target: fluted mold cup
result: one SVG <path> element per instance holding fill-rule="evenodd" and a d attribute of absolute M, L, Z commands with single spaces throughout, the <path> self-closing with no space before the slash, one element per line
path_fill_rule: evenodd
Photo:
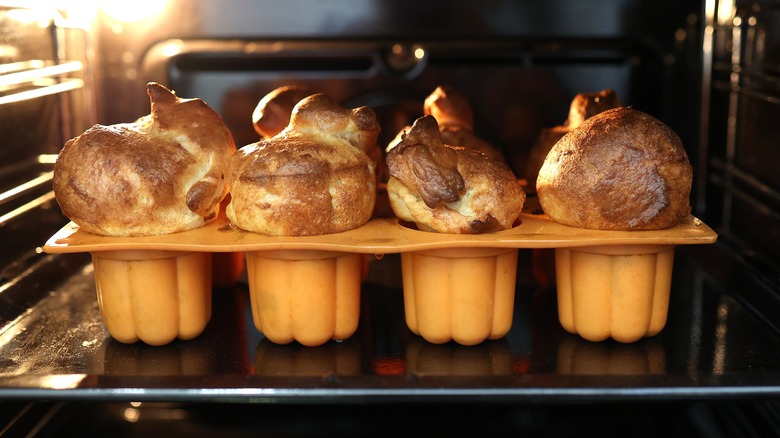
<path fill-rule="evenodd" d="M 610 338 L 627 343 L 658 334 L 664 327 L 667 321 L 675 245 L 607 245 L 556 249 L 556 268 L 559 320 L 564 329 L 589 341 L 600 341 Z"/>
<path fill-rule="evenodd" d="M 252 312 L 255 326 L 269 340 L 278 344 L 285 344 L 295 341 L 307 346 L 319 346 L 331 340 L 343 340 L 353 335 L 357 329 L 360 309 L 361 277 L 365 258 L 362 254 L 312 250 L 270 250 L 247 252 L 247 266 Z"/>
<path fill-rule="evenodd" d="M 514 248 L 448 248 L 401 253 L 405 318 L 410 331 L 432 343 L 441 344 L 452 340 L 463 345 L 475 345 L 488 339 L 497 339 L 506 335 L 512 326 L 518 250 Z"/>
<path fill-rule="evenodd" d="M 156 346 L 168 344 L 176 339 L 189 340 L 198 336 L 203 332 L 211 317 L 212 270 L 210 253 L 149 250 L 118 250 L 92 253 L 98 302 L 105 325 L 112 337 L 121 343 L 133 343 L 139 341 Z"/>

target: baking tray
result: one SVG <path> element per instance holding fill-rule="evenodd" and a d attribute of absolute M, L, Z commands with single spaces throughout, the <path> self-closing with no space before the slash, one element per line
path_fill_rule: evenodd
<path fill-rule="evenodd" d="M 743 282 L 737 290 L 721 276 L 729 270 L 717 245 L 683 245 L 677 250 L 668 323 L 660 334 L 628 345 L 612 341 L 593 343 L 565 332 L 557 321 L 555 288 L 538 282 L 532 268 L 532 258 L 554 245 L 589 245 L 588 239 L 558 227 L 543 216 L 528 213 L 517 228 L 488 236 L 447 236 L 466 246 L 487 238 L 497 245 L 532 245 L 520 250 L 513 325 L 506 337 L 469 347 L 452 343 L 433 345 L 412 334 L 404 324 L 399 250 L 419 249 L 408 242 L 401 245 L 384 240 L 421 233 L 390 220 L 373 220 L 368 226 L 393 232 L 369 243 L 357 238 L 358 230 L 346 233 L 355 239 L 342 250 L 386 255 L 372 259 L 362 288 L 361 317 L 357 333 L 347 340 L 314 347 L 272 344 L 253 326 L 246 281 L 213 290 L 213 316 L 204 333 L 194 340 L 153 347 L 140 343 L 126 345 L 112 339 L 103 325 L 96 300 L 92 265 L 84 253 L 51 255 L 52 273 L 63 258 L 80 260 L 79 269 L 61 271 L 55 286 L 26 309 L 0 333 L 0 399 L 289 403 L 389 403 L 406 402 L 533 403 L 567 401 L 700 399 L 746 397 L 776 397 L 780 395 L 780 334 L 748 308 L 741 299 L 753 286 Z M 344 245 L 344 240 L 328 236 L 296 239 L 263 237 L 226 227 L 224 222 L 215 222 L 196 244 L 204 250 L 272 249 L 314 241 L 319 245 Z M 49 242 L 59 242 L 56 251 L 111 250 L 111 246 L 67 226 Z M 689 243 L 706 241 L 709 228 L 691 220 Z M 133 238 L 133 244 L 145 249 L 161 244 L 157 239 Z M 167 244 L 180 245 L 182 240 L 173 238 Z M 443 239 L 426 232 L 427 239 Z M 654 236 L 668 243 L 669 236 Z M 188 233 L 198 235 L 209 228 Z M 442 245 L 440 240 L 425 245 Z"/>
<path fill-rule="evenodd" d="M 647 231 L 605 231 L 576 228 L 556 223 L 543 214 L 533 214 L 530 205 L 520 216 L 519 224 L 508 230 L 483 234 L 451 234 L 423 232 L 394 218 L 373 219 L 361 227 L 344 232 L 325 235 L 296 237 L 263 235 L 242 230 L 231 225 L 223 214 L 208 225 L 193 230 L 166 235 L 137 237 L 112 237 L 95 235 L 81 231 L 77 225 L 71 222 L 50 238 L 42 249 L 49 253 L 94 252 L 120 250 L 148 250 L 222 252 L 285 250 L 314 250 L 377 254 L 385 254 L 445 248 L 558 248 L 611 245 L 674 245 L 715 243 L 718 234 L 700 220 L 690 215 L 676 226 L 668 229 Z"/>
<path fill-rule="evenodd" d="M 161 345 L 177 337 L 189 340 L 201 331 L 208 320 L 203 317 L 207 288 L 192 285 L 211 283 L 200 275 L 207 269 L 193 266 L 191 259 L 206 259 L 198 255 L 187 255 L 188 262 L 172 270 L 167 258 L 160 262 L 157 257 L 196 252 L 246 252 L 250 291 L 256 324 L 270 340 L 283 344 L 294 340 L 308 346 L 317 346 L 330 339 L 342 340 L 355 331 L 358 320 L 359 259 L 355 253 L 375 253 L 379 258 L 389 253 L 413 252 L 403 261 L 404 297 L 407 305 L 406 320 L 413 332 L 436 344 L 453 340 L 467 346 L 505 335 L 511 324 L 515 269 L 518 248 L 555 248 L 555 261 L 545 260 L 545 271 L 558 270 L 561 322 L 567 330 L 595 342 L 610 337 L 628 343 L 657 333 L 665 324 L 674 245 L 715 242 L 717 235 L 705 224 L 690 214 L 674 227 L 650 232 L 586 230 L 556 223 L 529 204 L 511 229 L 481 234 L 426 233 L 396 219 L 373 219 L 359 228 L 339 233 L 311 236 L 270 236 L 244 231 L 231 225 L 223 214 L 207 226 L 176 234 L 142 237 L 109 237 L 83 233 L 73 223 L 53 236 L 44 247 L 44 252 L 85 251 L 92 252 L 106 324 L 117 341 L 132 342 L 140 339 L 152 345 Z M 127 296 L 109 291 L 126 291 L 130 284 L 147 284 L 154 277 L 160 286 L 155 296 L 147 286 Z M 187 286 L 188 293 L 202 298 L 182 301 L 176 278 L 182 275 L 196 283 Z M 165 312 L 172 318 L 146 318 L 162 306 L 159 301 L 187 306 Z M 319 262 L 324 257 L 334 261 L 337 254 L 350 253 L 350 265 Z M 324 298 L 332 307 L 289 304 L 315 302 Z M 325 285 L 314 291 L 305 286 L 306 282 Z M 144 269 L 125 260 L 143 260 Z M 122 259 L 104 263 L 104 257 Z M 610 309 L 625 309 L 616 313 Z"/>

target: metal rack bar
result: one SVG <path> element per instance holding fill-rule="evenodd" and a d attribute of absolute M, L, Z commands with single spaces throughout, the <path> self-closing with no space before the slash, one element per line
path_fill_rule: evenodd
<path fill-rule="evenodd" d="M 50 201 L 55 199 L 55 195 L 53 191 L 51 191 L 19 207 L 4 215 L 0 216 L 0 226 L 4 225 L 5 223 Z"/>
<path fill-rule="evenodd" d="M 736 93 L 756 98 L 768 103 L 780 104 L 780 97 L 771 95 L 764 92 L 758 91 L 728 82 L 722 81 L 716 81 L 712 83 L 714 89 Z"/>
<path fill-rule="evenodd" d="M 711 163 L 713 167 L 731 175 L 739 180 L 743 183 L 777 202 L 780 202 L 780 192 L 774 189 L 753 176 L 733 165 L 734 164 L 725 163 L 721 160 L 717 159 L 713 159 Z"/>
<path fill-rule="evenodd" d="M 84 64 L 80 61 L 69 61 L 48 66 L 44 60 L 29 60 L 0 65 L 0 88 L 8 89 L 20 86 L 26 88 L 0 97 L 0 105 L 27 100 L 48 95 L 56 94 L 84 87 L 84 80 L 76 78 L 63 78 L 62 76 L 72 73 L 79 72 L 84 69 Z M 30 90 L 26 85 L 34 87 Z"/>
<path fill-rule="evenodd" d="M 27 69 L 6 74 L 0 75 L 0 86 L 18 85 L 38 79 L 48 77 L 58 76 L 74 72 L 81 71 L 84 67 L 82 62 L 78 61 L 70 61 L 59 64 L 47 66 L 42 66 L 31 69 Z M 33 59 L 32 61 L 13 64 L 32 65 L 37 65 Z"/>
<path fill-rule="evenodd" d="M 0 194 L 0 205 L 18 197 L 19 196 L 37 187 L 50 182 L 53 178 L 53 172 L 47 172 L 31 180 L 21 184 L 18 186 L 4 192 Z"/>
<path fill-rule="evenodd" d="M 38 88 L 23 91 L 0 97 L 0 105 L 7 104 L 49 95 L 56 94 L 76 89 L 82 88 L 84 84 L 83 80 L 74 78 L 64 79 L 60 82 Z"/>

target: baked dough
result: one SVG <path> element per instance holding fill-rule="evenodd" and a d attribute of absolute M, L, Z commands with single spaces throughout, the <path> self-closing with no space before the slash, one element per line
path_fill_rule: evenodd
<path fill-rule="evenodd" d="M 374 111 L 367 107 L 348 110 L 326 95 L 319 93 L 304 98 L 294 107 L 288 127 L 272 138 L 245 146 L 237 151 L 231 162 L 228 180 L 231 187 L 231 201 L 226 210 L 227 215 L 233 224 L 245 230 L 270 235 L 296 236 L 329 234 L 354 229 L 366 223 L 371 217 L 376 199 L 375 164 L 363 150 L 376 143 L 380 130 Z"/>
<path fill-rule="evenodd" d="M 489 157 L 498 160 L 506 160 L 500 150 L 484 140 L 475 135 L 473 110 L 466 96 L 450 86 L 439 86 L 424 100 L 424 114 L 433 116 L 439 125 L 442 142 L 449 145 L 466 147 L 480 151 Z"/>
<path fill-rule="evenodd" d="M 585 120 L 608 109 L 622 106 L 619 96 L 612 89 L 606 89 L 598 92 L 579 93 L 572 99 L 567 120 L 561 125 L 542 129 L 529 154 L 525 168 L 525 176 L 528 186 L 529 193 L 536 193 L 536 181 L 538 177 L 538 173 L 547 155 L 555 143 L 571 130 L 579 126 Z"/>
<path fill-rule="evenodd" d="M 252 117 L 254 129 L 265 139 L 272 138 L 286 128 L 289 123 L 293 109 L 300 100 L 316 93 L 305 87 L 297 86 L 283 86 L 275 89 L 262 98 L 254 110 Z M 376 165 L 375 172 L 376 176 L 378 193 L 373 216 L 378 217 L 391 216 L 392 212 L 387 201 L 386 186 L 387 173 L 383 150 L 379 143 L 361 144 L 362 149 Z"/>
<path fill-rule="evenodd" d="M 692 168 L 679 136 L 662 122 L 643 112 L 627 107 L 618 107 L 593 116 L 565 135 L 550 151 L 539 173 L 537 184 L 539 200 L 544 211 L 553 221 L 576 227 L 606 230 L 647 230 L 668 228 L 677 224 L 690 213 L 690 193 L 692 182 Z"/>
<path fill-rule="evenodd" d="M 163 85 L 151 82 L 146 89 L 151 101 L 151 113 L 134 122 L 107 126 L 95 125 L 79 136 L 66 142 L 55 163 L 53 185 L 56 198 L 64 215 L 79 225 L 82 230 L 95 234 L 114 236 L 138 236 L 167 234 L 200 227 L 217 217 L 220 202 L 228 192 L 225 177 L 230 158 L 236 149 L 233 138 L 218 114 L 200 99 L 181 99 Z"/>
<path fill-rule="evenodd" d="M 434 117 L 438 124 L 441 135 L 441 139 L 444 144 L 463 147 L 478 150 L 493 159 L 505 161 L 505 157 L 500 150 L 478 136 L 474 132 L 473 110 L 466 96 L 449 86 L 439 86 L 430 94 L 426 98 L 423 105 L 423 113 Z M 391 141 L 386 149 L 388 151 L 398 144 L 409 127 L 407 126 Z"/>
<path fill-rule="evenodd" d="M 610 109 L 622 106 L 621 100 L 616 92 L 611 89 L 606 89 L 598 92 L 580 93 L 575 96 L 570 105 L 568 117 L 564 124 L 567 128 L 572 129 L 576 128 L 582 124 L 585 120 L 600 113 Z"/>
<path fill-rule="evenodd" d="M 418 119 L 404 136 L 402 141 L 388 152 L 387 160 L 390 176 L 388 183 L 388 192 L 392 209 L 400 219 L 415 223 L 420 230 L 447 233 L 482 233 L 511 228 L 522 210 L 525 195 L 513 173 L 504 162 L 493 159 L 478 151 L 463 147 L 450 146 L 443 143 L 436 119 L 429 115 Z"/>
<path fill-rule="evenodd" d="M 252 115 L 252 122 L 255 130 L 262 138 L 266 139 L 274 137 L 287 127 L 289 124 L 292 111 L 296 104 L 306 97 L 316 93 L 306 87 L 296 86 L 282 86 L 273 90 L 261 99 L 255 108 Z"/>

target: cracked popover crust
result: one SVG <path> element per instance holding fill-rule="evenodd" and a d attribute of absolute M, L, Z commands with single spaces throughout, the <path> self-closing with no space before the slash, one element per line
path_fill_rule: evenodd
<path fill-rule="evenodd" d="M 504 162 L 493 159 L 478 151 L 468 148 L 451 146 L 443 144 L 437 121 L 433 116 L 428 115 L 417 119 L 398 145 L 389 150 L 387 160 L 390 176 L 388 183 L 388 193 L 393 211 L 402 220 L 415 223 L 420 230 L 448 233 L 482 233 L 511 228 L 521 212 L 526 197 L 513 173 Z"/>
<path fill-rule="evenodd" d="M 66 142 L 59 154 L 54 167 L 53 186 L 56 198 L 64 215 L 79 225 L 82 230 L 95 234 L 111 236 L 138 236 L 167 234 L 196 228 L 205 225 L 217 216 L 221 202 L 229 190 L 225 178 L 230 159 L 236 148 L 232 135 L 218 114 L 200 99 L 183 99 L 162 85 L 152 82 L 146 87 L 151 103 L 151 113 L 134 122 L 107 126 L 95 125 L 79 136 Z"/>
<path fill-rule="evenodd" d="M 568 118 L 563 124 L 549 128 L 543 128 L 539 134 L 535 143 L 532 147 L 526 162 L 525 171 L 528 193 L 536 193 L 536 181 L 538 177 L 538 173 L 552 147 L 567 133 L 578 126 L 586 119 L 606 110 L 622 106 L 620 99 L 616 92 L 610 89 L 606 89 L 598 92 L 579 93 L 571 100 Z"/>
<path fill-rule="evenodd" d="M 236 152 L 231 162 L 228 179 L 231 189 L 231 201 L 226 210 L 227 216 L 233 224 L 244 230 L 270 235 L 296 236 L 330 234 L 356 228 L 366 223 L 371 217 L 376 199 L 375 163 L 363 152 L 369 145 L 376 144 L 380 129 L 374 112 L 366 106 L 348 110 L 325 94 L 318 93 L 302 99 L 294 108 L 288 126 L 274 137 L 244 146 Z"/>
<path fill-rule="evenodd" d="M 672 129 L 648 114 L 628 107 L 618 107 L 593 116 L 561 138 L 550 151 L 539 173 L 536 186 L 540 203 L 545 213 L 558 223 L 583 228 L 607 230 L 652 230 L 672 227 L 690 214 L 690 193 L 692 182 L 692 169 L 680 138 Z"/>

